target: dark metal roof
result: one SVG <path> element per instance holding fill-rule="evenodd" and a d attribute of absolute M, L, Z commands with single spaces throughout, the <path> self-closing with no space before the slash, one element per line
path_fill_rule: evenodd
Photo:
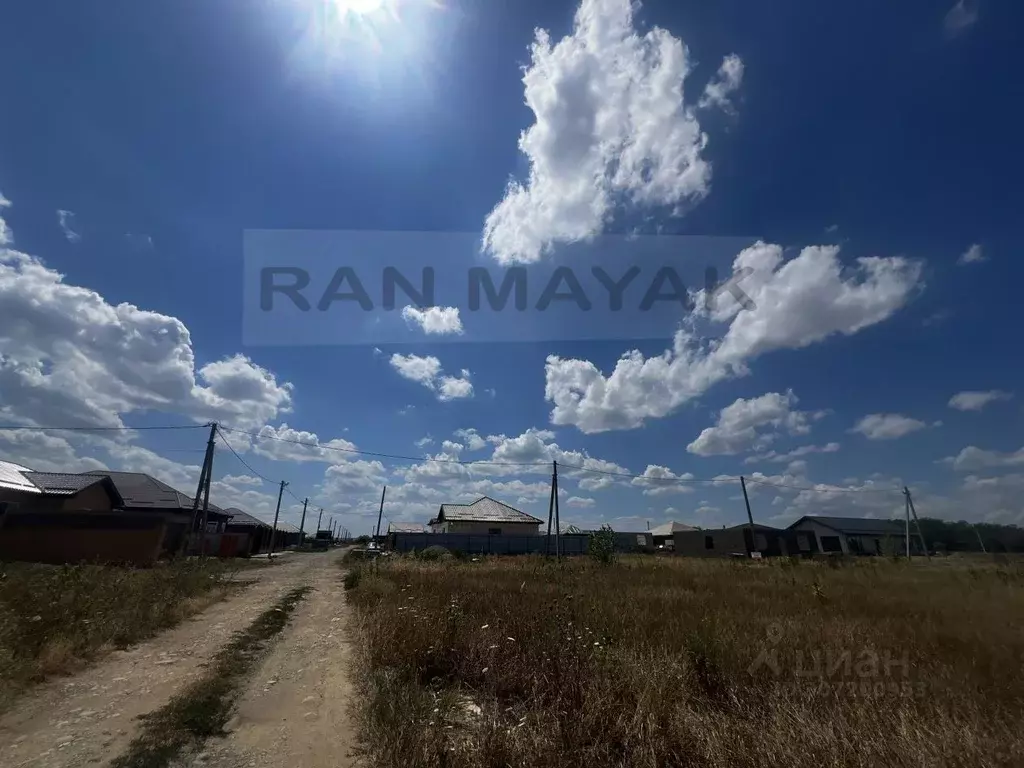
<path fill-rule="evenodd" d="M 442 504 L 436 521 L 492 522 L 515 523 L 530 523 L 539 524 L 543 521 L 503 503 L 485 496 L 470 504 Z"/>
<path fill-rule="evenodd" d="M 123 500 L 123 506 L 128 509 L 148 509 L 191 513 L 193 505 L 192 498 L 157 479 L 144 473 L 100 471 L 93 471 L 82 474 L 93 476 L 106 476 L 110 479 Z M 211 502 L 207 509 L 214 519 L 221 519 L 226 513 Z"/>
<path fill-rule="evenodd" d="M 789 529 L 794 529 L 806 522 L 814 522 L 843 533 L 850 534 L 879 535 L 895 535 L 904 533 L 904 524 L 899 521 L 875 518 L 836 517 L 818 516 L 808 515 L 801 518 L 791 525 Z"/>
<path fill-rule="evenodd" d="M 101 477 L 70 473 L 37 472 L 31 471 L 22 473 L 25 477 L 46 494 L 71 496 L 88 487 L 104 481 Z"/>
<path fill-rule="evenodd" d="M 391 522 L 388 527 L 388 533 L 421 533 L 425 532 L 425 527 L 423 523 L 397 522 Z"/>
<path fill-rule="evenodd" d="M 228 508 L 222 511 L 226 514 L 232 515 L 228 523 L 230 525 L 253 526 L 262 526 L 268 528 L 272 528 L 271 524 L 240 509 L 236 508 Z"/>

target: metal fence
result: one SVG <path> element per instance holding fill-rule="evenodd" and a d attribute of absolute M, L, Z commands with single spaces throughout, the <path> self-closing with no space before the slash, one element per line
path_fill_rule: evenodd
<path fill-rule="evenodd" d="M 545 535 L 490 535 L 447 533 L 392 533 L 388 539 L 391 549 L 400 552 L 418 551 L 431 546 L 439 546 L 449 550 L 470 554 L 522 554 L 555 552 L 555 536 L 549 538 Z M 615 533 L 615 549 L 620 552 L 647 551 L 654 547 L 650 533 Z M 587 553 L 589 545 L 589 534 L 563 534 L 560 538 L 560 551 L 567 555 L 579 555 Z"/>

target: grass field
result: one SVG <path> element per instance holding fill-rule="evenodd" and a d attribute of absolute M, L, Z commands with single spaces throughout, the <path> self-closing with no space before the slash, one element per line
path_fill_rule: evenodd
<path fill-rule="evenodd" d="M 557 564 L 534 558 L 430 563 L 404 558 L 362 568 L 359 578 L 348 578 L 349 598 L 357 609 L 362 729 L 372 765 L 380 766 L 800 766 L 1007 766 L 1024 764 L 1024 569 L 1018 564 L 940 565 L 867 558 L 854 563 L 775 560 L 763 563 L 635 557 L 607 566 L 580 559 Z"/>
<path fill-rule="evenodd" d="M 204 562 L 182 561 L 145 569 L 90 565 L 54 566 L 18 563 L 0 564 L 0 711 L 7 708 L 20 690 L 50 675 L 71 672 L 106 647 L 124 647 L 155 634 L 223 597 L 231 587 L 224 578 L 239 567 L 226 561 L 210 560 Z"/>

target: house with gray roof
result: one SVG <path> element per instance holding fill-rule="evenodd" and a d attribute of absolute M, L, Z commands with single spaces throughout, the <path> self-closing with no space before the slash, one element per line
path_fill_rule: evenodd
<path fill-rule="evenodd" d="M 539 534 L 543 521 L 495 499 L 485 496 L 469 504 L 442 504 L 436 517 L 430 520 L 428 525 L 432 533 L 463 533 L 489 535 L 522 535 Z"/>
<path fill-rule="evenodd" d="M 801 553 L 818 552 L 824 553 L 866 555 L 899 554 L 906 552 L 906 527 L 903 521 L 877 518 L 837 517 L 807 515 L 792 523 L 788 529 L 795 538 L 796 545 Z M 924 549 L 916 530 L 912 530 L 910 539 L 911 553 L 923 554 Z"/>

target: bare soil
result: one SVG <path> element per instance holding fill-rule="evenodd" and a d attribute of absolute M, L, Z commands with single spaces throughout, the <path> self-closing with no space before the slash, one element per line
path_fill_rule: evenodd
<path fill-rule="evenodd" d="M 251 689 L 242 693 L 236 731 L 220 745 L 211 744 L 224 765 L 232 765 L 230 744 L 237 742 L 239 750 L 270 754 L 273 742 L 274 757 L 301 754 L 303 743 L 320 743 L 334 750 L 330 765 L 346 765 L 337 749 L 350 738 L 347 716 L 347 648 L 340 635 L 346 611 L 336 553 L 285 555 L 272 567 L 247 571 L 243 578 L 254 582 L 241 592 L 209 608 L 175 628 L 125 651 L 115 651 L 73 676 L 51 680 L 23 696 L 0 719 L 0 765 L 6 768 L 104 766 L 123 752 L 139 731 L 138 717 L 157 710 L 203 674 L 204 666 L 236 631 L 240 631 L 289 590 L 308 584 L 315 588 L 282 635 L 278 645 L 255 671 Z M 289 756 L 291 767 L 324 764 L 311 755 L 306 763 Z M 273 765 L 278 763 L 258 760 L 255 765 Z"/>

